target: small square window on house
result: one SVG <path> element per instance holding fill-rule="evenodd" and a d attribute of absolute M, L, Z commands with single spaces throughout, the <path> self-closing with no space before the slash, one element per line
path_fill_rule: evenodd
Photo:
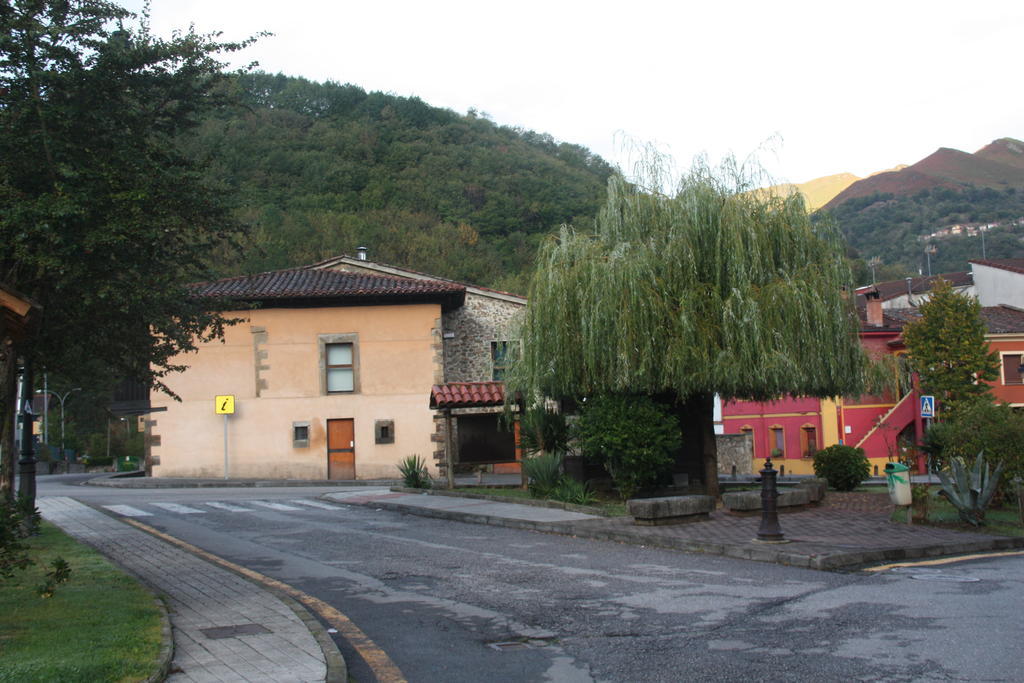
<path fill-rule="evenodd" d="M 326 387 L 328 393 L 353 392 L 354 386 L 353 343 L 330 343 L 325 345 L 326 357 Z"/>
<path fill-rule="evenodd" d="M 1024 360 L 1024 354 L 1006 354 L 1002 356 L 1003 368 L 1003 385 L 1017 385 L 1024 384 L 1024 377 L 1022 377 L 1021 368 L 1022 360 Z"/>
<path fill-rule="evenodd" d="M 309 446 L 310 432 L 310 422 L 292 422 L 292 439 L 294 448 L 304 448 Z"/>
<path fill-rule="evenodd" d="M 389 444 L 394 443 L 394 420 L 375 420 L 375 444 Z"/>
<path fill-rule="evenodd" d="M 519 349 L 519 341 L 491 341 L 492 368 L 492 379 L 495 381 L 503 381 L 513 361 L 517 360 Z"/>

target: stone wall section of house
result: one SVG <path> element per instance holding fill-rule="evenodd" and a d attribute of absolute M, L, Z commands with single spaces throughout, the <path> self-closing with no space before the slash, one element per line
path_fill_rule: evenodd
<path fill-rule="evenodd" d="M 439 410 L 434 413 L 434 432 L 431 436 L 431 441 L 434 447 L 433 456 L 439 477 L 445 477 L 447 463 L 446 456 L 446 440 L 447 432 L 445 414 Z"/>
<path fill-rule="evenodd" d="M 431 331 L 432 343 L 431 348 L 433 352 L 433 380 L 434 384 L 442 384 L 445 380 L 443 326 L 443 317 L 435 320 L 434 326 Z"/>
<path fill-rule="evenodd" d="M 525 307 L 525 299 L 499 292 L 485 293 L 468 286 L 463 307 L 443 313 L 443 378 L 437 382 L 468 382 L 491 381 L 493 377 L 491 342 L 512 340 L 515 316 Z M 362 262 L 347 258 L 327 265 L 330 269 L 345 272 L 381 273 L 416 279 L 431 279 L 432 276 L 368 261 Z"/>
<path fill-rule="evenodd" d="M 752 474 L 754 453 L 753 446 L 753 436 L 747 432 L 746 434 L 729 434 L 716 436 L 718 456 L 718 472 L 724 474 L 732 474 L 734 465 L 736 474 Z"/>
<path fill-rule="evenodd" d="M 444 314 L 444 332 L 449 338 L 445 339 L 444 348 L 445 382 L 472 382 L 489 381 L 493 380 L 492 342 L 511 341 L 517 314 L 524 307 L 520 303 L 473 293 L 467 292 L 464 306 Z"/>
<path fill-rule="evenodd" d="M 157 419 L 148 418 L 144 418 L 144 434 L 143 438 L 144 456 L 144 469 L 147 476 L 152 476 L 152 466 L 160 464 L 159 456 L 154 456 L 152 452 L 152 447 L 160 445 L 161 439 L 159 434 L 155 433 L 154 429 L 158 423 Z"/>
<path fill-rule="evenodd" d="M 262 326 L 251 326 L 250 329 L 252 336 L 254 351 L 255 391 L 255 396 L 260 397 L 263 390 L 268 389 L 268 382 L 266 378 L 262 376 L 263 371 L 269 370 L 270 366 L 264 362 L 268 359 L 268 350 L 260 347 L 266 347 L 268 340 L 268 336 L 266 328 Z"/>

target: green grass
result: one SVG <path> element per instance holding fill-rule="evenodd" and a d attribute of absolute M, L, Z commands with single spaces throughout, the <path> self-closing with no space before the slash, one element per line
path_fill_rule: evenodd
<path fill-rule="evenodd" d="M 927 520 L 914 522 L 963 531 L 970 531 L 995 535 L 1014 536 L 1024 536 L 1024 527 L 1021 523 L 1020 516 L 1016 505 L 1010 502 L 999 508 L 989 508 L 986 512 L 986 525 L 976 527 L 960 519 L 956 507 L 943 498 L 929 494 Z M 891 518 L 893 522 L 906 522 L 906 512 L 902 509 L 896 509 Z M 937 486 L 930 486 L 931 493 L 941 489 Z"/>
<path fill-rule="evenodd" d="M 479 494 L 498 497 L 505 497 L 515 499 L 531 499 L 530 491 L 517 488 L 464 487 L 458 487 L 455 492 L 460 493 Z M 599 508 L 605 516 L 623 516 L 627 514 L 626 504 L 616 499 L 599 499 L 595 503 L 587 507 Z"/>
<path fill-rule="evenodd" d="M 874 493 L 887 493 L 887 485 L 883 484 L 879 485 L 875 484 L 876 485 L 862 485 L 855 488 L 853 492 Z"/>
<path fill-rule="evenodd" d="M 30 539 L 31 555 L 36 564 L 6 580 L 0 578 L 0 682 L 57 682 L 141 681 L 155 672 L 162 637 L 160 614 L 151 594 L 142 588 L 136 580 L 111 564 L 96 552 L 72 539 L 51 525 L 43 523 L 40 535 Z M 50 562 L 60 555 L 71 565 L 70 581 L 58 586 L 52 598 L 40 598 L 35 587 L 43 583 Z"/>

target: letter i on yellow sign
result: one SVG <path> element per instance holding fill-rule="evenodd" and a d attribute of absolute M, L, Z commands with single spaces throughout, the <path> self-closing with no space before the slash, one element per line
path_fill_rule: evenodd
<path fill-rule="evenodd" d="M 226 415 L 235 413 L 235 397 L 232 395 L 221 395 L 215 397 L 215 410 L 216 414 L 222 414 Z"/>

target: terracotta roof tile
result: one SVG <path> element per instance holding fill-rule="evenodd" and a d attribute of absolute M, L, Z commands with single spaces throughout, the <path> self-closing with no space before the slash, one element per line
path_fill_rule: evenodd
<path fill-rule="evenodd" d="M 504 383 L 496 381 L 489 382 L 455 382 L 438 385 L 434 385 L 431 390 L 430 407 L 435 409 L 492 406 L 502 405 L 504 401 Z"/>
<path fill-rule="evenodd" d="M 981 317 L 986 323 L 988 334 L 1001 334 L 1024 333 L 1024 310 L 1009 305 L 1001 305 L 981 308 Z"/>
<path fill-rule="evenodd" d="M 985 323 L 988 334 L 1003 334 L 1024 333 L 1024 310 L 1008 305 L 985 307 L 980 308 L 980 316 Z M 884 326 L 880 328 L 869 326 L 862 320 L 861 330 L 865 332 L 870 331 L 885 331 L 895 329 L 901 329 L 904 325 L 922 317 L 918 308 L 899 308 L 897 309 L 885 309 L 883 318 Z"/>
<path fill-rule="evenodd" d="M 326 299 L 357 300 L 398 299 L 434 299 L 445 296 L 462 297 L 465 287 L 456 283 L 360 273 L 315 269 L 304 267 L 230 278 L 190 285 L 193 295 L 202 298 L 222 298 L 252 301 Z"/>
<path fill-rule="evenodd" d="M 377 261 L 364 260 L 347 254 L 342 254 L 311 265 L 310 268 L 332 268 L 347 259 L 353 263 L 349 264 L 361 268 L 373 269 L 376 265 L 387 268 L 418 276 L 423 276 L 440 281 L 455 283 L 481 290 L 507 296 L 525 299 L 524 295 L 491 288 L 471 283 L 460 282 L 415 270 L 402 266 L 397 266 Z"/>

